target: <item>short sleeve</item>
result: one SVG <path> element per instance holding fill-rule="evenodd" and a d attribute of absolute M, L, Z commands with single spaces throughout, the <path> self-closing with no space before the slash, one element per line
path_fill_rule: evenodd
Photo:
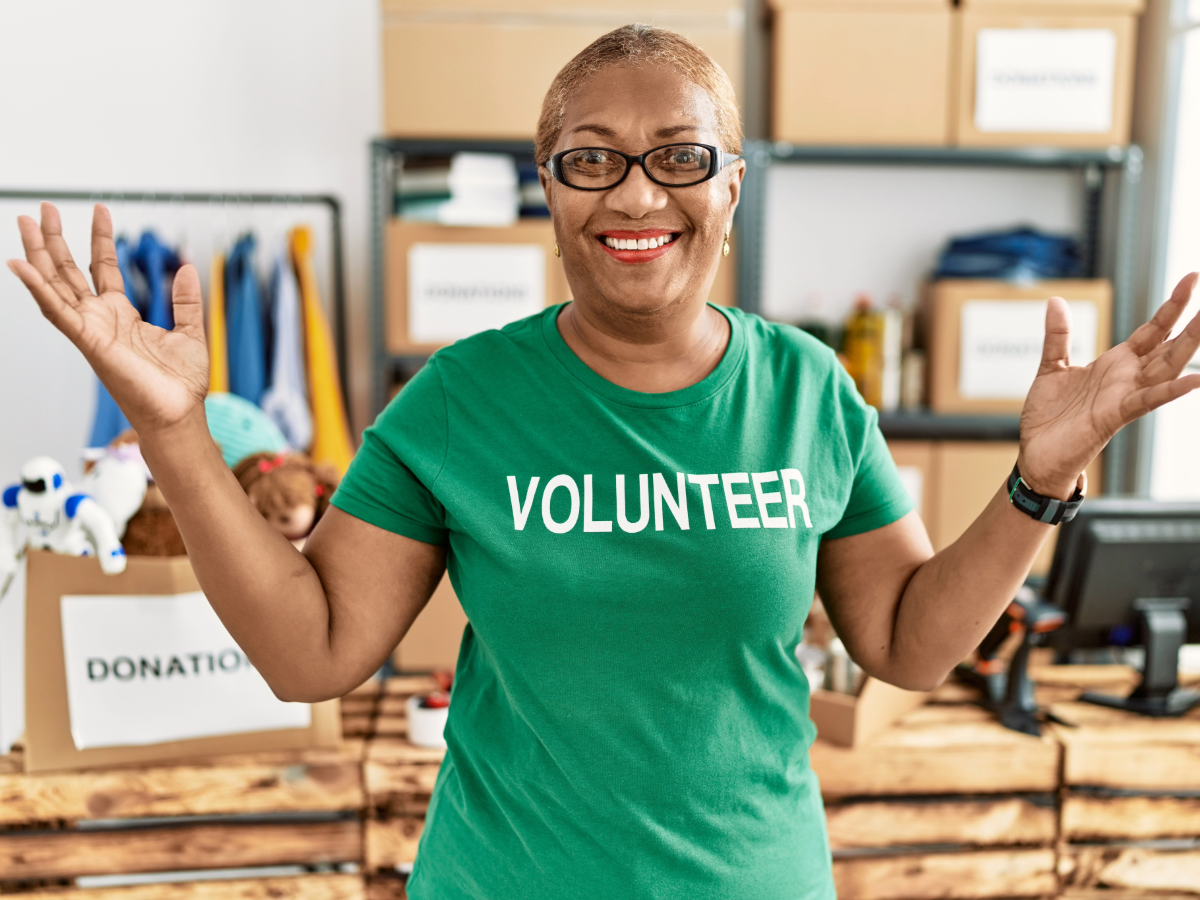
<path fill-rule="evenodd" d="M 838 397 L 852 459 L 853 473 L 850 496 L 842 517 L 834 527 L 824 534 L 824 539 L 837 539 L 873 530 L 892 523 L 914 509 L 914 503 L 898 472 L 879 427 L 877 412 L 863 401 L 848 374 L 838 365 Z"/>
<path fill-rule="evenodd" d="M 363 442 L 330 503 L 353 516 L 383 529 L 426 543 L 444 545 L 447 539 L 446 511 L 433 493 L 447 455 L 448 436 L 447 405 L 443 383 L 435 357 L 412 378 L 364 433 Z"/>

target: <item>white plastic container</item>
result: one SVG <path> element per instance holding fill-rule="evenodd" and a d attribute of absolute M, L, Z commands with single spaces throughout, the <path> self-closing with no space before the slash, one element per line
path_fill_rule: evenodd
<path fill-rule="evenodd" d="M 409 727 L 409 741 L 418 746 L 443 750 L 446 746 L 444 736 L 444 731 L 448 717 L 449 706 L 426 707 L 422 705 L 427 698 L 421 696 L 411 696 L 406 703 Z"/>

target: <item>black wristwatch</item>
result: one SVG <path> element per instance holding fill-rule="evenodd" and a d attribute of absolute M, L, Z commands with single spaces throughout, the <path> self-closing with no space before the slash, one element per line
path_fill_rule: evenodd
<path fill-rule="evenodd" d="M 1007 489 L 1010 501 L 1015 508 L 1038 521 L 1052 525 L 1070 521 L 1083 503 L 1084 496 L 1078 485 L 1069 501 L 1046 497 L 1032 490 L 1022 478 L 1016 464 L 1007 479 Z"/>

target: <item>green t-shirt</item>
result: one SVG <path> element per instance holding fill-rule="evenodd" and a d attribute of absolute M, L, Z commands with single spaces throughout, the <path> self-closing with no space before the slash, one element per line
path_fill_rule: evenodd
<path fill-rule="evenodd" d="M 497 331 L 482 333 L 438 352 L 371 426 L 332 503 L 355 517 L 417 540 L 447 546 L 449 577 L 467 615 L 446 735 L 448 750 L 439 774 L 408 890 L 413 900 L 569 898 L 777 900 L 834 896 L 819 788 L 806 754 L 816 731 L 808 716 L 808 683 L 794 655 L 813 598 L 818 542 L 885 526 L 912 507 L 875 421 L 832 352 L 799 330 L 729 309 L 730 343 L 717 369 L 693 387 L 656 395 L 627 390 L 602 379 L 573 354 L 556 329 L 556 307 Z"/>

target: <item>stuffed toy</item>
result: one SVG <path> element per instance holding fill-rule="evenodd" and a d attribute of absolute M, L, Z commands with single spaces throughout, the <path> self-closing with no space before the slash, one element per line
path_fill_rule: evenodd
<path fill-rule="evenodd" d="M 300 542 L 308 535 L 327 508 L 338 481 L 337 473 L 330 467 L 317 465 L 303 453 L 264 453 L 253 454 L 240 461 L 234 468 L 234 474 L 255 507 L 273 527 L 293 542 Z"/>

